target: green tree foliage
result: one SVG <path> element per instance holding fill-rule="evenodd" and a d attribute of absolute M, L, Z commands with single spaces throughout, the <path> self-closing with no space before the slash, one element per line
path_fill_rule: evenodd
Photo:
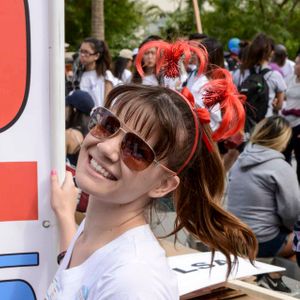
<path fill-rule="evenodd" d="M 161 30 L 160 34 L 167 40 L 174 40 L 181 37 L 187 36 L 192 33 L 196 32 L 196 28 L 195 21 L 194 12 L 191 0 L 189 0 L 187 5 L 185 9 L 180 6 L 172 13 L 167 14 L 165 17 L 165 26 Z"/>
<path fill-rule="evenodd" d="M 90 36 L 91 28 L 91 0 L 65 0 L 65 38 L 66 42 L 70 44 L 70 50 L 77 50 L 83 38 Z"/>
<path fill-rule="evenodd" d="M 111 49 L 133 48 L 137 46 L 136 29 L 144 23 L 143 10 L 143 6 L 140 2 L 136 1 L 120 0 L 104 0 L 105 26 L 105 37 Z"/>
<path fill-rule="evenodd" d="M 291 58 L 294 58 L 296 50 L 300 47 L 299 35 L 300 13 L 300 0 L 198 0 L 200 9 L 202 25 L 204 33 L 218 38 L 225 46 L 231 37 L 238 37 L 245 40 L 249 40 L 257 33 L 262 31 L 272 36 L 276 43 L 282 43 L 287 46 Z M 149 23 L 156 23 L 160 20 L 163 25 L 159 33 L 165 38 L 174 39 L 196 32 L 196 28 L 192 0 L 185 0 L 188 4 L 184 6 L 179 5 L 177 10 L 172 13 L 165 14 L 156 6 L 148 6 L 141 0 L 137 1 L 129 0 L 104 0 L 105 24 L 105 37 L 114 55 L 122 48 L 128 47 L 132 48 L 137 47 L 147 33 Z M 71 50 L 76 50 L 83 38 L 90 35 L 91 27 L 91 0 L 65 0 L 66 14 L 66 40 L 71 46 Z"/>
<path fill-rule="evenodd" d="M 105 0 L 104 3 L 105 25 L 105 38 L 111 50 L 117 51 L 126 47 L 132 48 L 137 46 L 139 42 L 136 36 L 138 27 L 145 24 L 144 11 L 144 5 L 142 1 L 119 0 Z M 71 45 L 70 50 L 77 50 L 83 38 L 90 36 L 91 28 L 91 0 L 65 0 L 65 29 L 66 41 Z"/>
<path fill-rule="evenodd" d="M 291 57 L 294 57 L 296 51 L 300 45 L 299 34 L 300 10 L 300 0 L 246 0 L 211 0 L 202 2 L 202 11 L 204 2 L 209 3 L 215 10 L 208 12 L 203 12 L 202 17 L 204 30 L 209 34 L 218 37 L 225 43 L 232 37 L 236 36 L 242 39 L 251 39 L 257 32 L 264 32 L 272 37 L 276 43 L 281 43 L 286 45 L 289 50 Z"/>
<path fill-rule="evenodd" d="M 245 40 L 251 40 L 254 35 L 259 32 L 264 32 L 272 37 L 276 43 L 281 43 L 286 45 L 292 58 L 295 56 L 295 52 L 300 46 L 299 34 L 300 14 L 300 0 L 206 0 L 202 1 L 198 1 L 200 9 L 202 25 L 204 33 L 217 38 L 226 45 L 229 39 L 233 37 L 238 37 Z M 196 31 L 193 8 L 191 0 L 187 0 L 187 4 L 185 9 L 178 9 L 173 13 L 168 15 L 166 22 L 166 27 L 161 31 L 165 38 L 171 33 L 172 37 L 186 36 Z"/>

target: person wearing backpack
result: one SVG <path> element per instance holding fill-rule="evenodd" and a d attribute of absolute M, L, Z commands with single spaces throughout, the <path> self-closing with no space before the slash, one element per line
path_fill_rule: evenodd
<path fill-rule="evenodd" d="M 270 38 L 263 33 L 259 33 L 253 39 L 242 62 L 241 67 L 233 73 L 233 79 L 240 92 L 247 96 L 246 107 L 246 113 L 245 132 L 249 134 L 256 123 L 257 123 L 265 117 L 268 117 L 278 113 L 282 106 L 284 98 L 284 92 L 286 89 L 286 85 L 282 76 L 279 72 L 269 69 L 268 65 L 273 49 L 273 44 Z"/>

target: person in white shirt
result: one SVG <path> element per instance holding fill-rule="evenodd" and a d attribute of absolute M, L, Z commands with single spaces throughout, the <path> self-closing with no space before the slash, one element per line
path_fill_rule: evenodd
<path fill-rule="evenodd" d="M 131 82 L 132 77 L 132 73 L 130 69 L 132 65 L 133 57 L 133 53 L 131 50 L 127 49 L 122 49 L 119 53 L 119 54 L 114 64 L 113 75 L 117 78 L 123 83 L 126 84 Z"/>
<path fill-rule="evenodd" d="M 277 65 L 280 69 L 282 75 L 287 85 L 294 73 L 294 68 L 295 62 L 294 62 L 288 58 L 288 55 L 286 47 L 284 45 L 278 44 L 279 45 L 275 45 L 274 50 L 272 57 L 271 62 Z"/>
<path fill-rule="evenodd" d="M 244 80 L 250 75 L 250 69 L 255 69 L 256 72 L 269 68 L 268 64 L 272 53 L 272 43 L 270 38 L 262 33 L 258 33 L 251 42 L 246 56 L 241 65 L 240 69 L 237 69 L 233 74 L 233 80 L 238 88 Z M 264 76 L 269 88 L 269 97 L 268 108 L 265 117 L 271 116 L 275 113 L 278 113 L 281 109 L 283 104 L 284 98 L 284 93 L 286 89 L 286 85 L 281 74 L 275 70 L 271 70 L 264 75 Z"/>
<path fill-rule="evenodd" d="M 157 58 L 156 53 L 157 49 L 154 47 L 149 49 L 144 53 L 142 63 L 142 67 L 144 71 L 145 75 L 143 77 L 141 76 L 140 75 L 136 69 L 134 70 L 133 75 L 132 82 L 134 83 L 155 86 L 162 85 L 163 83 L 163 78 L 161 75 L 157 76 L 155 68 L 156 68 L 156 60 Z M 163 39 L 160 36 L 152 35 L 148 37 L 140 44 L 139 49 L 146 43 L 150 41 L 158 41 Z"/>
<path fill-rule="evenodd" d="M 80 85 L 80 89 L 89 93 L 92 97 L 94 101 L 96 106 L 103 105 L 105 97 L 116 83 L 116 79 L 112 74 L 110 70 L 111 58 L 107 44 L 103 40 L 99 40 L 94 38 L 86 38 L 82 43 L 80 47 L 79 53 L 80 57 L 80 63 L 83 67 L 83 72 L 80 76 L 79 81 Z"/>
<path fill-rule="evenodd" d="M 203 122 L 198 110 L 187 98 L 175 91 L 168 88 L 139 85 L 119 85 L 112 90 L 107 97 L 105 107 L 98 107 L 92 113 L 89 125 L 89 132 L 82 144 L 79 156 L 76 173 L 76 182 L 81 189 L 90 195 L 86 217 L 76 233 L 73 202 L 77 192 L 72 178 L 69 172 L 62 186 L 59 185 L 56 171 L 52 172 L 52 191 L 51 204 L 57 217 L 61 235 L 61 250 L 67 250 L 64 258 L 46 294 L 46 300 L 67 299 L 110 300 L 179 300 L 176 275 L 168 266 L 164 251 L 154 236 L 148 224 L 148 213 L 158 199 L 168 194 L 173 193 L 177 216 L 173 234 L 184 227 L 195 236 L 210 246 L 213 251 L 218 249 L 226 255 L 229 272 L 238 255 L 254 259 L 256 250 L 256 240 L 251 231 L 242 223 L 224 210 L 221 204 L 224 188 L 224 176 L 222 164 L 217 150 L 212 141 L 209 125 Z M 239 100 L 235 95 L 229 95 L 231 100 L 224 108 L 232 117 L 229 128 L 225 128 L 224 135 L 229 129 L 233 133 L 240 128 L 235 123 L 243 115 L 242 111 L 234 109 Z"/>
<path fill-rule="evenodd" d="M 296 58 L 295 62 L 294 73 L 289 82 L 286 92 L 286 103 L 285 107 L 282 111 L 282 115 L 288 120 L 292 129 L 292 137 L 284 153 L 286 160 L 291 164 L 292 158 L 292 152 L 294 151 L 295 156 L 297 163 L 297 174 L 299 185 L 300 183 L 300 141 L 299 137 L 300 133 L 300 53 Z"/>

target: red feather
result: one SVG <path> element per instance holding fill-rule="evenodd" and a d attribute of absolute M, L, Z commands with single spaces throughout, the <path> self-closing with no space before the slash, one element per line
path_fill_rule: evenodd
<path fill-rule="evenodd" d="M 203 102 L 207 107 L 211 107 L 219 102 L 222 114 L 222 121 L 218 129 L 214 132 L 212 136 L 214 140 L 219 140 L 228 138 L 235 134 L 243 129 L 244 125 L 245 117 L 245 111 L 243 105 L 245 101 L 245 96 L 241 95 L 238 91 L 232 80 L 232 76 L 227 70 L 220 68 L 214 70 L 212 76 L 212 80 L 206 84 L 203 88 Z"/>

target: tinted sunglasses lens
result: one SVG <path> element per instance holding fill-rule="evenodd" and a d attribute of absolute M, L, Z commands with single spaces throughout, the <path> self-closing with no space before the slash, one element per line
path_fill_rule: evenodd
<path fill-rule="evenodd" d="M 147 168 L 154 160 L 155 156 L 153 151 L 145 141 L 133 133 L 128 132 L 124 137 L 122 141 L 121 148 L 121 153 L 122 159 L 127 166 L 132 170 L 141 171 Z"/>
<path fill-rule="evenodd" d="M 119 130 L 121 125 L 120 124 L 119 120 L 109 111 L 103 108 L 97 108 L 93 113 L 90 120 L 88 127 L 90 131 L 91 134 L 95 137 L 100 139 L 103 138 L 107 138 L 111 136 Z"/>

